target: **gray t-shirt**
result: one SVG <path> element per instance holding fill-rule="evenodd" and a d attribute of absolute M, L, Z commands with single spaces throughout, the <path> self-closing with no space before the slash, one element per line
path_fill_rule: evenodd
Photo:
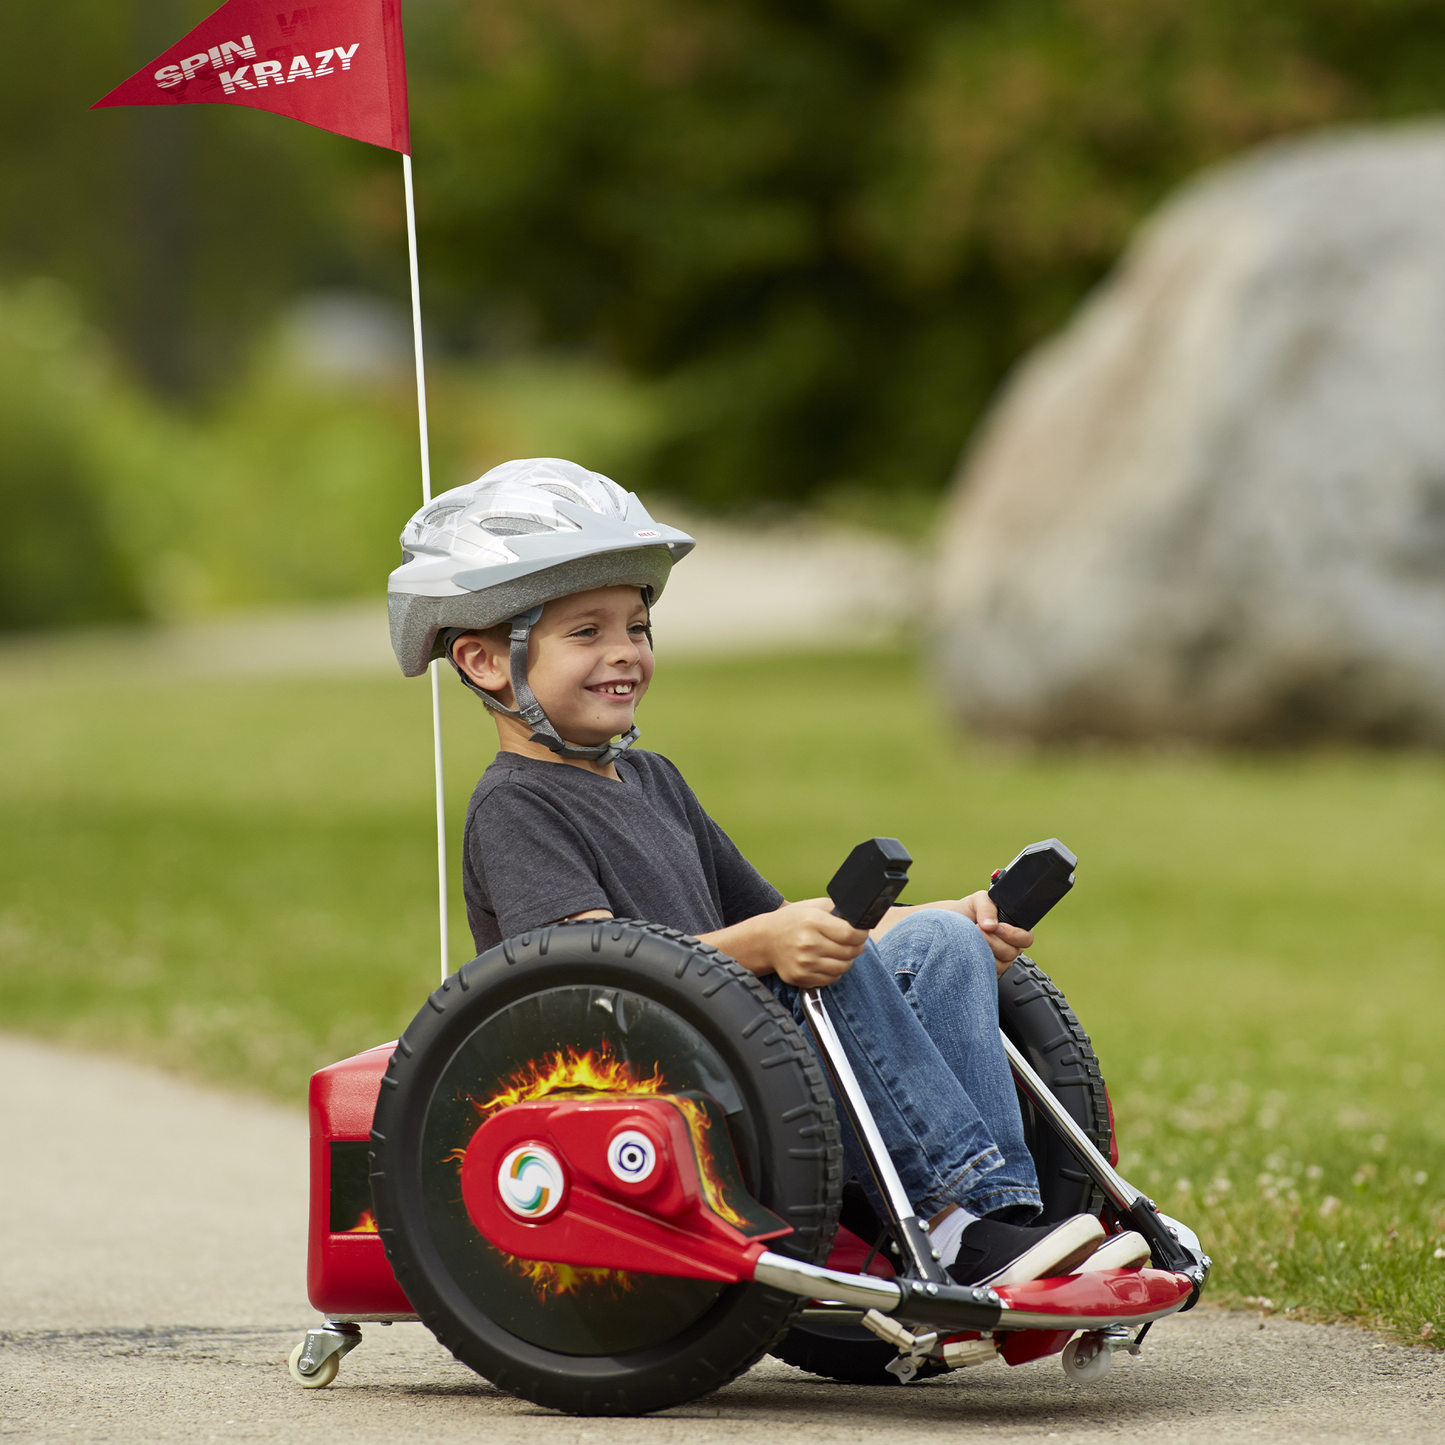
<path fill-rule="evenodd" d="M 675 766 L 662 755 L 633 749 L 616 760 L 620 783 L 577 767 L 502 752 L 486 770 L 472 796 L 465 823 L 464 887 L 469 924 L 479 953 L 520 932 L 590 909 L 608 909 L 617 917 L 640 918 L 696 934 L 713 931 L 778 907 L 784 899 L 746 860 L 721 828 L 707 815 Z"/>

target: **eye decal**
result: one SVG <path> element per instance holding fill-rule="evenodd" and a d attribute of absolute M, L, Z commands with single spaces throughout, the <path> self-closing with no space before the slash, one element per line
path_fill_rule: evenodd
<path fill-rule="evenodd" d="M 618 1179 L 630 1183 L 643 1182 L 653 1173 L 657 1162 L 656 1150 L 651 1138 L 637 1130 L 622 1130 L 609 1142 L 607 1156 L 609 1167 Z"/>

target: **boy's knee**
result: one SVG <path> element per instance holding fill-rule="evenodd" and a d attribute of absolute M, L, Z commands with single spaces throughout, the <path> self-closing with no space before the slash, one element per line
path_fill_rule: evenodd
<path fill-rule="evenodd" d="M 926 919 L 942 941 L 950 945 L 974 951 L 981 947 L 987 950 L 987 941 L 973 920 L 960 913 L 945 909 L 925 909 L 918 916 L 922 919 Z"/>
<path fill-rule="evenodd" d="M 944 909 L 924 909 L 911 915 L 896 927 L 895 931 L 908 930 L 906 937 L 911 950 L 916 950 L 930 958 L 941 954 L 960 967 L 972 966 L 993 971 L 993 958 L 986 937 L 973 921 L 960 913 Z"/>

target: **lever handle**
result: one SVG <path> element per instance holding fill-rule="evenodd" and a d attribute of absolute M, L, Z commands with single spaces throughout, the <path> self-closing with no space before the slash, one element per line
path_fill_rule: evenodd
<path fill-rule="evenodd" d="M 872 838 L 854 848 L 827 886 L 827 892 L 834 905 L 833 913 L 866 932 L 876 926 L 907 884 L 912 857 L 896 838 Z"/>

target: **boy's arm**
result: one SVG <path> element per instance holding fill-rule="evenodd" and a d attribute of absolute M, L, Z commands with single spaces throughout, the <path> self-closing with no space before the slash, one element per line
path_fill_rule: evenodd
<path fill-rule="evenodd" d="M 775 972 L 785 982 L 799 987 L 826 986 L 848 970 L 869 936 L 833 915 L 831 901 L 825 898 L 789 904 L 699 937 L 701 941 L 714 945 L 757 976 Z M 1033 932 L 999 921 L 996 906 L 985 890 L 959 900 L 942 900 L 925 904 L 892 907 L 870 934 L 876 941 L 910 914 L 927 908 L 957 912 L 973 921 L 984 935 L 995 958 L 997 972 L 1001 976 L 1020 953 L 1033 945 Z M 613 916 L 609 910 L 597 909 L 570 915 L 576 919 L 605 919 Z"/>
<path fill-rule="evenodd" d="M 1033 933 L 999 920 L 996 906 L 987 891 L 983 890 L 958 900 L 943 900 L 920 905 L 896 906 L 888 910 L 881 922 L 872 930 L 872 936 L 877 940 L 909 914 L 923 909 L 946 910 L 960 913 L 975 923 L 984 935 L 995 957 L 997 972 L 1001 976 L 1020 953 L 1033 945 Z"/>
<path fill-rule="evenodd" d="M 792 903 L 700 936 L 700 940 L 720 949 L 757 977 L 775 972 L 784 982 L 799 987 L 825 987 L 846 972 L 865 945 L 869 936 L 833 914 L 831 901 L 826 898 Z M 604 919 L 614 916 L 607 910 L 595 909 L 572 915 L 575 919 Z"/>

